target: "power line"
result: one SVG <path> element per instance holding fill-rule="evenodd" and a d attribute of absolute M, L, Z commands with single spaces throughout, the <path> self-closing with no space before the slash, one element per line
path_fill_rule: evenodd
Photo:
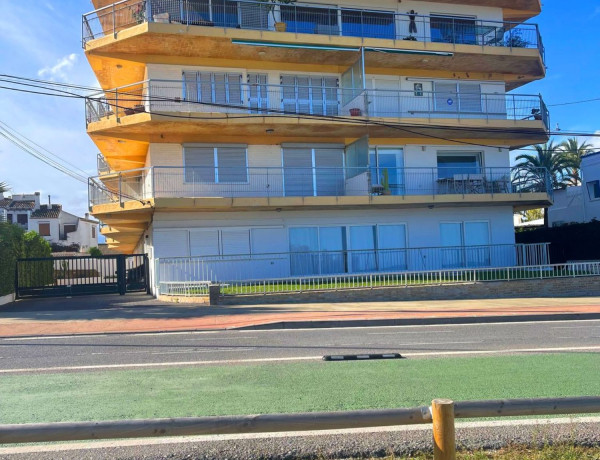
<path fill-rule="evenodd" d="M 432 125 L 380 122 L 372 120 L 358 120 L 342 116 L 320 115 L 291 112 L 269 108 L 251 108 L 260 112 L 267 111 L 267 114 L 262 113 L 262 117 L 287 117 L 336 121 L 363 125 L 382 126 L 407 132 L 412 134 L 459 144 L 493 148 L 506 148 L 506 146 L 500 146 L 462 141 L 441 136 L 437 136 L 421 132 L 415 132 L 410 129 L 442 130 L 476 132 L 482 132 L 492 134 L 526 134 L 539 135 L 539 131 L 530 131 L 519 129 L 468 127 L 450 127 L 442 125 Z M 4 80 L 0 80 L 13 84 L 39 88 L 57 92 L 63 94 L 48 93 L 0 86 L 2 88 L 17 91 L 59 97 L 79 98 L 107 104 L 118 109 L 128 108 L 114 103 L 108 103 L 105 97 L 96 97 L 86 96 L 71 92 L 42 86 Z M 140 97 L 139 94 L 121 91 L 120 94 L 127 96 L 134 96 L 136 99 L 121 99 L 121 102 L 152 102 L 156 101 L 175 102 L 174 98 L 158 97 Z M 204 117 L 198 116 L 192 118 L 197 120 L 208 119 L 212 120 L 227 119 L 253 118 L 257 115 L 242 115 L 228 114 L 222 117 Z M 222 108 L 249 110 L 246 106 L 236 106 L 198 101 L 187 101 L 185 102 Z M 595 137 L 600 137 L 597 133 L 555 132 L 547 131 L 549 135 Z M 42 83 L 97 91 L 97 88 L 93 88 L 75 85 L 23 78 L 24 80 Z M 163 113 L 154 111 L 149 113 L 170 118 L 191 119 L 192 117 L 184 115 L 178 115 L 171 113 Z M 10 78 L 21 78 L 10 76 Z"/>
<path fill-rule="evenodd" d="M 591 102 L 600 101 L 600 98 L 594 98 L 592 99 L 583 100 L 577 101 L 560 103 L 552 104 L 548 104 L 548 107 L 565 106 L 569 105 L 573 105 Z"/>

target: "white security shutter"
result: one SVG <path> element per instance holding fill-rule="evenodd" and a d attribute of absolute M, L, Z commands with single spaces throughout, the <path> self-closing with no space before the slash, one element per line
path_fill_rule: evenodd
<path fill-rule="evenodd" d="M 197 72 L 184 72 L 183 75 L 184 80 L 185 92 L 184 97 L 186 101 L 193 102 L 199 102 L 198 85 L 198 79 L 197 81 L 198 76 Z"/>
<path fill-rule="evenodd" d="M 459 89 L 460 111 L 463 112 L 482 112 L 481 87 L 480 83 L 459 83 Z"/>
<path fill-rule="evenodd" d="M 252 110 L 253 113 L 264 113 L 264 111 L 255 109 L 264 109 L 268 107 L 268 97 L 267 76 L 266 74 L 248 73 L 247 75 L 249 106 Z"/>
<path fill-rule="evenodd" d="M 158 258 L 181 257 L 185 257 L 189 256 L 188 239 L 188 230 L 168 230 L 160 231 L 156 230 L 153 235 L 154 257 Z"/>
<path fill-rule="evenodd" d="M 243 104 L 242 97 L 242 93 L 241 82 L 242 74 L 227 74 L 226 78 L 227 80 L 227 103 L 231 105 L 237 106 L 241 106 Z"/>
<path fill-rule="evenodd" d="M 218 182 L 247 182 L 246 151 L 246 147 L 217 147 L 218 171 Z"/>
<path fill-rule="evenodd" d="M 301 76 L 296 76 L 297 98 L 297 112 L 304 114 L 308 113 L 312 113 L 311 109 L 310 86 L 311 80 L 309 77 Z"/>
<path fill-rule="evenodd" d="M 228 230 L 222 230 L 221 234 L 222 240 L 222 255 L 250 255 L 250 230 L 226 229 Z"/>
<path fill-rule="evenodd" d="M 338 79 L 334 77 L 325 77 L 324 80 L 325 107 L 326 111 L 326 115 L 338 115 L 338 93 L 337 89 L 338 85 Z"/>
<path fill-rule="evenodd" d="M 283 151 L 284 177 L 284 188 L 286 196 L 313 196 L 314 192 L 313 183 L 312 150 L 309 148 L 295 148 L 285 147 Z"/>
<path fill-rule="evenodd" d="M 297 113 L 296 98 L 296 84 L 295 77 L 291 75 L 281 75 L 280 79 L 280 83 L 282 87 L 282 104 L 284 112 L 292 113 Z"/>
<path fill-rule="evenodd" d="M 455 112 L 458 110 L 459 104 L 457 92 L 455 83 L 441 82 L 435 82 L 434 87 L 435 95 L 434 93 L 435 110 L 445 112 Z"/>
<path fill-rule="evenodd" d="M 212 81 L 212 74 L 207 72 L 198 72 L 198 79 L 199 83 L 198 85 L 200 89 L 200 100 L 205 103 L 210 103 L 214 102 L 213 96 Z M 210 106 L 208 109 L 210 112 Z"/>
<path fill-rule="evenodd" d="M 344 149 L 315 149 L 315 163 L 316 187 L 318 196 L 339 196 L 344 194 L 345 180 L 344 181 L 343 161 Z"/>
<path fill-rule="evenodd" d="M 216 104 L 225 104 L 228 102 L 227 99 L 226 74 L 222 73 L 213 73 L 214 85 L 214 98 L 213 102 Z"/>
<path fill-rule="evenodd" d="M 311 97 L 311 113 L 321 115 L 325 113 L 324 101 L 325 97 L 324 92 L 324 83 L 323 78 L 316 78 L 314 77 L 309 79 L 310 83 L 309 82 Z"/>
<path fill-rule="evenodd" d="M 214 149 L 210 147 L 184 147 L 185 182 L 215 182 L 215 172 Z"/>
<path fill-rule="evenodd" d="M 284 253 L 288 252 L 285 229 L 281 228 L 259 228 L 251 230 L 252 254 Z"/>
<path fill-rule="evenodd" d="M 220 255 L 219 246 L 218 230 L 190 230 L 190 254 L 192 257 L 197 256 L 216 256 Z"/>

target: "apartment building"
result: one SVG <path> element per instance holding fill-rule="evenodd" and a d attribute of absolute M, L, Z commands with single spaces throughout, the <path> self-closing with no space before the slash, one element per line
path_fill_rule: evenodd
<path fill-rule="evenodd" d="M 545 77 L 544 47 L 537 24 L 528 22 L 541 11 L 540 0 L 355 1 L 284 3 L 244 0 L 92 0 L 97 10 L 83 16 L 83 47 L 103 90 L 86 101 L 87 131 L 99 149 L 98 176 L 89 181 L 91 212 L 107 224 L 102 230 L 110 247 L 126 253 L 147 252 L 151 259 L 187 258 L 210 261 L 210 278 L 222 280 L 431 269 L 454 267 L 510 266 L 524 262 L 514 239 L 513 212 L 552 205 L 552 191 L 546 170 L 524 172 L 510 165 L 510 150 L 548 140 L 549 114 L 541 96 L 527 93 L 527 83 Z M 179 273 L 178 277 L 199 279 L 206 274 Z"/>

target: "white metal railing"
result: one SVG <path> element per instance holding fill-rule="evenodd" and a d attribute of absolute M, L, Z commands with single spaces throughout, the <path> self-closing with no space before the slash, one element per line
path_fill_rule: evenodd
<path fill-rule="evenodd" d="M 436 15 L 402 14 L 393 11 L 351 8 L 308 3 L 290 4 L 249 0 L 200 1 L 180 0 L 124 0 L 82 15 L 82 42 L 84 47 L 91 40 L 108 35 L 114 35 L 123 30 L 145 22 L 171 23 L 200 26 L 273 31 L 293 33 L 372 38 L 491 47 L 524 48 L 538 49 L 543 59 L 545 53 L 538 25 L 531 23 L 462 18 L 440 14 Z"/>
<path fill-rule="evenodd" d="M 86 97 L 86 123 L 96 122 L 116 115 L 117 119 L 143 112 L 158 113 L 166 112 L 231 113 L 241 113 L 271 116 L 295 114 L 308 116 L 382 118 L 470 119 L 521 121 L 526 120 L 542 120 L 547 128 L 550 124 L 550 115 L 541 95 L 481 93 L 450 91 L 381 90 L 317 86 L 250 84 L 242 83 L 240 75 L 232 81 L 211 82 L 153 79 L 135 83 Z"/>
<path fill-rule="evenodd" d="M 520 167 L 508 168 L 483 168 L 474 166 L 425 168 L 328 167 L 183 167 L 153 166 L 151 167 L 106 174 L 89 179 L 89 201 L 91 206 L 102 204 L 154 198 L 211 197 L 250 197 L 367 196 L 391 195 L 404 196 L 431 195 L 523 194 L 540 193 L 552 195 L 551 180 L 545 168 L 524 169 Z"/>
<path fill-rule="evenodd" d="M 271 293 L 382 287 L 405 287 L 417 285 L 463 283 L 468 282 L 510 280 L 600 274 L 600 263 L 570 264 L 566 267 L 549 265 L 549 243 L 530 244 L 416 248 L 298 252 L 228 256 L 165 258 L 155 259 L 155 284 L 158 293 L 168 295 L 192 296 L 207 293 L 210 284 L 222 284 L 221 293 L 225 295 Z"/>

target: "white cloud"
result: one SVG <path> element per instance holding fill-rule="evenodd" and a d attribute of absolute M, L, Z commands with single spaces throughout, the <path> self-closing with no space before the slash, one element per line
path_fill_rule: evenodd
<path fill-rule="evenodd" d="M 58 60 L 58 62 L 53 66 L 48 66 L 41 69 L 37 72 L 38 76 L 42 78 L 49 78 L 53 80 L 61 80 L 67 82 L 69 81 L 68 71 L 72 69 L 74 65 L 77 60 L 77 56 L 74 52 Z"/>

